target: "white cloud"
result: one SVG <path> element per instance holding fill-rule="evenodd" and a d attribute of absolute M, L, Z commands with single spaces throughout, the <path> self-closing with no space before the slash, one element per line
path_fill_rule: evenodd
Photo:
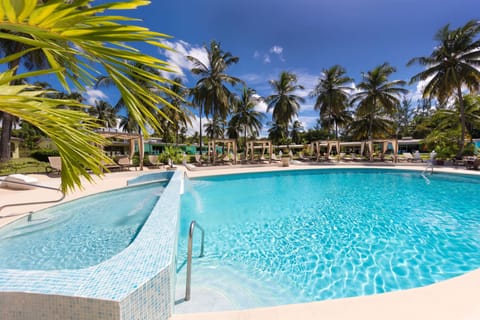
<path fill-rule="evenodd" d="M 261 100 L 255 105 L 254 110 L 255 110 L 259 112 L 267 113 L 267 107 L 268 107 L 266 103 L 262 100 Z M 261 98 L 260 97 L 258 94 L 254 94 L 253 97 L 257 98 Z"/>
<path fill-rule="evenodd" d="M 428 82 L 430 82 L 433 77 L 431 77 L 424 80 L 420 80 L 417 84 L 414 92 L 410 91 L 410 99 L 412 99 L 412 101 L 416 101 L 422 99 L 423 95 L 423 92 Z"/>
<path fill-rule="evenodd" d="M 317 124 L 318 116 L 299 116 L 298 119 L 303 125 L 305 131 L 309 130 L 307 129 L 312 129 Z"/>
<path fill-rule="evenodd" d="M 271 53 L 276 53 L 274 54 L 281 55 L 283 52 L 283 48 L 280 46 L 274 45 L 270 50 Z"/>
<path fill-rule="evenodd" d="M 87 87 L 85 92 L 83 95 L 89 105 L 95 105 L 95 101 L 105 100 L 109 97 L 102 91 L 97 89 L 95 89 L 91 87 Z"/>
<path fill-rule="evenodd" d="M 184 70 L 190 70 L 193 66 L 192 62 L 186 58 L 188 56 L 192 56 L 198 59 L 203 63 L 208 66 L 208 53 L 204 47 L 194 46 L 184 41 L 180 40 L 175 42 L 164 41 L 163 43 L 169 47 L 174 50 L 165 50 L 161 52 L 166 56 L 166 61 L 170 64 L 170 68 L 176 72 L 178 76 L 182 77 L 183 79 L 187 79 L 186 75 Z M 164 73 L 164 77 L 170 78 L 173 76 L 171 73 Z"/>
<path fill-rule="evenodd" d="M 187 135 L 192 136 L 195 132 L 199 132 L 200 130 L 200 126 L 199 119 L 197 115 L 193 115 L 191 118 L 192 125 L 187 127 Z M 209 122 L 209 121 L 206 117 L 202 117 L 202 126 L 203 128 L 203 125 Z M 202 128 L 202 135 L 204 136 L 205 134 L 205 130 L 206 129 Z"/>
<path fill-rule="evenodd" d="M 276 45 L 275 45 L 269 50 L 271 54 L 272 53 L 277 55 L 280 61 L 284 62 L 285 60 L 283 56 L 283 47 Z"/>
<path fill-rule="evenodd" d="M 272 62 L 272 55 L 277 57 L 280 61 L 284 62 L 285 60 L 283 56 L 283 51 L 284 51 L 283 47 L 276 45 L 272 46 L 267 52 L 258 50 L 255 50 L 253 55 L 254 59 L 262 59 L 263 63 L 268 64 Z"/>
<path fill-rule="evenodd" d="M 304 86 L 304 90 L 299 90 L 295 93 L 304 98 L 308 98 L 308 96 L 313 90 L 318 82 L 318 75 L 314 75 L 300 71 L 294 71 L 294 72 L 297 76 L 297 84 Z"/>

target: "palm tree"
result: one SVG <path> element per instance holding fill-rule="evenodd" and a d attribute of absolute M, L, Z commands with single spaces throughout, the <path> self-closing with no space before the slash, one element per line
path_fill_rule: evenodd
<path fill-rule="evenodd" d="M 292 119 L 297 116 L 300 108 L 300 103 L 304 103 L 305 99 L 293 93 L 297 90 L 304 89 L 302 85 L 297 85 L 297 78 L 295 74 L 288 72 L 281 72 L 279 80 L 270 80 L 269 82 L 275 93 L 267 97 L 265 100 L 267 104 L 267 112 L 273 109 L 272 118 L 273 122 L 276 123 L 285 130 L 285 136 L 288 136 L 288 126 Z"/>
<path fill-rule="evenodd" d="M 249 132 L 251 136 L 255 136 L 259 133 L 262 128 L 262 120 L 266 117 L 263 113 L 255 110 L 256 105 L 260 102 L 260 98 L 254 96 L 255 92 L 253 89 L 247 88 L 246 86 L 242 89 L 241 96 L 235 99 L 234 107 L 234 112 L 230 121 L 231 125 L 229 127 L 235 126 L 242 127 L 245 142 L 246 144 L 247 139 L 247 135 Z"/>
<path fill-rule="evenodd" d="M 395 123 L 395 128 L 396 135 L 397 139 L 399 134 L 402 137 L 411 135 L 410 134 L 411 123 L 413 119 L 414 112 L 411 108 L 412 100 L 404 97 L 401 101 L 397 108 L 397 111 L 394 117 Z"/>
<path fill-rule="evenodd" d="M 363 81 L 357 87 L 360 91 L 353 96 L 352 103 L 358 103 L 356 111 L 356 119 L 368 119 L 369 125 L 367 135 L 369 140 L 373 140 L 375 118 L 382 117 L 388 116 L 393 117 L 400 102 L 400 96 L 407 93 L 409 91 L 400 87 L 405 84 L 405 81 L 399 80 L 389 81 L 388 77 L 396 70 L 387 63 L 385 63 L 376 67 L 367 73 L 362 74 Z"/>
<path fill-rule="evenodd" d="M 48 68 L 47 60 L 42 51 L 36 50 L 31 50 L 34 49 L 30 45 L 6 38 L 0 38 L 0 53 L 4 56 L 8 57 L 25 51 L 26 53 L 8 62 L 8 69 L 13 71 L 13 75 L 16 75 L 20 66 L 22 66 L 29 71 Z M 10 160 L 11 154 L 10 145 L 12 129 L 15 121 L 15 116 L 5 112 L 0 112 L 0 118 L 2 121 L 2 129 L 0 139 L 0 162 L 4 162 Z M 1 31 L 14 36 L 17 33 L 6 30 Z M 11 85 L 19 84 L 22 82 L 17 79 L 12 81 Z M 23 36 L 28 37 L 28 35 L 24 35 Z"/>
<path fill-rule="evenodd" d="M 200 77 L 190 94 L 193 96 L 193 105 L 198 106 L 200 110 L 199 114 L 200 120 L 200 155 L 202 151 L 202 141 L 201 120 L 203 113 L 207 116 L 211 115 L 214 120 L 226 120 L 227 116 L 231 109 L 231 104 L 232 94 L 225 84 L 235 85 L 243 81 L 226 73 L 228 67 L 238 62 L 240 58 L 232 56 L 232 53 L 222 51 L 219 43 L 215 41 L 211 41 L 210 46 L 204 48 L 207 51 L 208 61 L 204 62 L 197 58 L 192 56 L 187 57 L 193 64 L 192 73 Z"/>
<path fill-rule="evenodd" d="M 346 70 L 342 67 L 338 65 L 334 65 L 333 67 L 323 70 L 323 74 L 315 88 L 310 94 L 310 97 L 316 97 L 316 101 L 314 106 L 315 110 L 320 111 L 320 118 L 323 126 L 327 128 L 334 128 L 335 134 L 335 139 L 338 140 L 338 125 L 346 122 L 345 111 L 348 107 L 349 93 L 353 88 L 346 86 L 347 83 L 351 83 L 353 79 L 345 76 Z"/>
<path fill-rule="evenodd" d="M 287 137 L 284 133 L 288 132 L 288 128 L 286 129 L 280 124 L 275 122 L 268 124 L 271 126 L 268 130 L 268 139 L 272 140 L 273 145 L 274 144 L 279 144 L 283 142 L 287 139 Z"/>
<path fill-rule="evenodd" d="M 459 122 L 452 122 L 451 119 L 454 118 L 458 119 L 460 114 L 460 105 L 458 101 L 452 108 L 437 110 L 431 118 L 433 125 L 433 129 L 426 138 L 427 142 L 432 142 L 432 147 L 436 149 L 437 152 L 443 148 L 453 151 L 451 153 L 457 153 L 460 146 L 460 138 L 461 126 Z M 474 128 L 480 127 L 480 97 L 469 94 L 464 96 L 464 107 L 466 128 L 470 131 L 474 131 Z M 452 141 L 455 142 L 452 147 Z"/>
<path fill-rule="evenodd" d="M 375 116 L 371 122 L 370 117 L 360 117 L 352 121 L 348 127 L 347 134 L 355 140 L 365 140 L 369 139 L 369 131 L 373 135 L 379 138 L 387 138 L 395 133 L 394 122 L 391 117 L 379 116 Z"/>
<path fill-rule="evenodd" d="M 161 72 L 157 69 L 145 64 L 141 62 L 136 61 L 130 63 L 128 67 L 131 71 L 127 76 L 130 80 L 138 86 L 143 88 L 153 95 L 158 95 L 161 93 L 155 84 L 151 82 L 146 80 L 142 75 L 144 73 L 148 73 L 156 76 L 160 76 Z M 115 87 L 116 83 L 113 78 L 109 75 L 97 77 L 95 85 L 96 88 L 107 87 Z M 127 105 L 124 96 L 120 96 L 114 107 L 115 112 L 125 111 L 129 114 L 129 110 L 126 110 Z M 150 111 L 154 114 L 158 113 L 159 109 L 155 107 Z M 129 121 L 136 121 L 134 116 L 129 116 L 129 118 L 133 118 Z M 141 102 L 144 98 L 140 96 L 138 98 Z M 168 93 L 171 94 L 171 90 L 167 90 Z M 142 124 L 137 127 L 141 128 Z M 162 111 L 162 115 L 165 115 Z M 168 104 L 168 106 L 172 106 Z"/>
<path fill-rule="evenodd" d="M 224 130 L 223 121 L 215 119 L 212 119 L 212 121 L 204 125 L 205 131 L 206 133 L 212 140 L 216 138 L 223 138 L 224 132 Z"/>
<path fill-rule="evenodd" d="M 51 138 L 57 146 L 62 157 L 62 189 L 67 190 L 81 185 L 80 175 L 92 182 L 92 177 L 86 168 L 90 168 L 95 174 L 102 175 L 102 162 L 109 159 L 102 153 L 101 146 L 107 142 L 97 134 L 91 132 L 96 125 L 94 118 L 76 110 L 53 108 L 53 104 L 59 105 L 57 101 L 38 105 L 38 101 L 49 101 L 47 97 L 29 96 L 21 92 L 27 86 L 18 86 L 13 83 L 6 84 L 5 79 L 12 81 L 50 74 L 54 74 L 67 92 L 73 86 L 80 91 L 93 84 L 95 69 L 104 69 L 119 90 L 132 117 L 140 123 L 143 131 L 147 133 L 147 127 L 157 128 L 159 123 L 154 112 L 157 104 L 169 104 L 161 95 L 150 92 L 147 88 L 153 87 L 160 92 L 169 92 L 164 86 L 165 78 L 131 66 L 140 62 L 154 69 L 169 71 L 167 63 L 155 57 L 143 53 L 133 47 L 137 43 L 153 45 L 158 48 L 167 48 L 162 42 L 166 35 L 151 31 L 141 26 L 122 24 L 132 19 L 118 15 L 109 15 L 112 10 L 134 9 L 149 3 L 141 0 L 126 0 L 121 3 L 111 2 L 94 5 L 94 0 L 85 0 L 78 2 L 89 10 L 72 10 L 72 6 L 61 1 L 52 2 L 50 6 L 36 0 L 3 0 L 2 6 L 9 9 L 7 14 L 0 15 L 0 37 L 1 41 L 10 40 L 22 46 L 29 46 L 26 50 L 9 51 L 3 59 L 1 63 L 9 63 L 36 51 L 45 55 L 49 69 L 13 74 L 13 69 L 0 74 L 0 82 L 5 90 L 12 90 L 17 96 L 3 96 L 0 105 L 0 112 L 18 117 L 37 126 Z M 143 80 L 148 86 L 140 86 L 128 77 L 133 75 Z M 77 105 L 81 108 L 88 108 L 74 102 L 60 101 L 64 105 Z M 45 94 L 45 91 L 37 90 L 37 94 Z M 19 100 L 26 109 L 19 108 Z M 49 123 L 38 123 L 39 118 Z M 23 69 L 14 69 L 19 72 Z"/>
<path fill-rule="evenodd" d="M 300 143 L 301 133 L 302 132 L 304 128 L 301 122 L 297 120 L 295 120 L 292 125 L 291 136 L 293 143 L 298 144 Z"/>
<path fill-rule="evenodd" d="M 95 102 L 95 106 L 89 109 L 89 114 L 97 118 L 99 122 L 103 127 L 108 128 L 116 128 L 117 122 L 117 115 L 114 108 L 108 102 L 101 100 L 100 101 L 96 100 Z"/>
<path fill-rule="evenodd" d="M 407 63 L 410 65 L 417 63 L 423 66 L 427 66 L 425 70 L 415 75 L 411 79 L 411 83 L 422 80 L 427 82 L 423 92 L 423 97 L 437 98 L 442 105 L 447 99 L 456 94 L 460 110 L 461 137 L 459 141 L 457 157 L 461 157 L 464 149 L 466 132 L 465 105 L 462 90 L 464 87 L 473 92 L 478 91 L 480 86 L 480 71 L 478 68 L 480 65 L 480 40 L 476 39 L 480 32 L 480 22 L 475 20 L 471 20 L 462 27 L 451 30 L 448 24 L 438 31 L 434 39 L 439 42 L 430 56 L 413 58 Z"/>
<path fill-rule="evenodd" d="M 163 131 L 173 131 L 175 138 L 175 143 L 178 144 L 179 132 L 181 128 L 185 128 L 189 125 L 192 126 L 191 117 L 191 111 L 185 108 L 185 99 L 188 94 L 188 90 L 182 85 L 182 79 L 178 77 L 173 79 L 173 83 L 169 87 L 170 91 L 174 94 L 166 98 L 169 102 L 172 107 L 168 106 L 163 107 L 162 110 L 169 120 L 165 119 L 163 126 Z"/>

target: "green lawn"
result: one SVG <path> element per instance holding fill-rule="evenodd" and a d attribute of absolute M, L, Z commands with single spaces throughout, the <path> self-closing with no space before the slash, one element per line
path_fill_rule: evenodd
<path fill-rule="evenodd" d="M 20 173 L 24 174 L 29 173 L 44 173 L 46 172 L 45 168 L 49 165 L 47 162 L 42 162 L 32 158 L 27 157 L 25 158 L 13 159 L 9 161 L 4 163 L 0 163 L 0 176 L 4 176 L 15 173 Z"/>

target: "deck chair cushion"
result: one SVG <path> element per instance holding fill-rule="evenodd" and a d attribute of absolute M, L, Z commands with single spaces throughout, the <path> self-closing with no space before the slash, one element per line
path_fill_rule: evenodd
<path fill-rule="evenodd" d="M 36 188 L 34 187 L 36 186 L 25 185 L 20 183 L 37 184 L 38 184 L 38 179 L 36 178 L 21 174 L 11 174 L 4 179 L 2 183 L 2 187 L 18 190 L 27 190 Z"/>

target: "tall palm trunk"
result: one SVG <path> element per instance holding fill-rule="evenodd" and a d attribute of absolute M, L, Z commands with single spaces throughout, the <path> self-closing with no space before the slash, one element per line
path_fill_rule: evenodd
<path fill-rule="evenodd" d="M 11 159 L 11 136 L 14 119 L 12 115 L 4 112 L 2 116 L 2 129 L 0 139 L 0 162 L 5 162 Z M 20 63 L 20 59 L 16 59 L 10 63 L 9 68 L 11 70 L 13 70 L 13 76 L 15 76 L 17 72 Z M 16 81 L 12 81 L 9 85 L 14 85 Z"/>
<path fill-rule="evenodd" d="M 245 125 L 244 128 L 244 146 L 245 160 L 247 156 L 247 125 Z"/>
<path fill-rule="evenodd" d="M 11 148 L 10 144 L 11 140 L 11 135 L 13 119 L 13 116 L 7 113 L 3 113 L 2 118 L 2 128 L 0 140 L 1 149 L 0 152 L 0 162 L 5 162 L 11 159 Z"/>
<path fill-rule="evenodd" d="M 370 115 L 369 124 L 368 139 L 371 146 L 372 144 L 372 150 L 373 148 L 373 132 L 372 134 L 373 128 L 373 123 L 374 113 L 376 109 L 376 100 L 375 98 L 374 103 L 372 109 L 372 111 Z M 373 159 L 373 149 L 371 153 L 369 149 L 369 160 L 372 161 Z"/>
<path fill-rule="evenodd" d="M 465 145 L 464 140 L 465 142 L 466 128 L 465 109 L 463 96 L 461 91 L 461 87 L 460 84 L 457 88 L 458 101 L 460 110 L 461 130 L 461 137 L 459 143 L 459 150 L 457 153 L 456 157 L 457 159 L 461 158 L 462 154 L 463 154 Z"/>
<path fill-rule="evenodd" d="M 200 114 L 199 112 L 200 118 L 200 123 L 199 134 L 200 140 L 199 144 L 200 148 L 200 156 L 202 156 L 202 139 L 203 141 L 202 134 L 202 120 L 203 106 L 200 106 Z"/>
<path fill-rule="evenodd" d="M 334 121 L 335 123 L 335 136 L 337 142 L 338 140 L 338 125 L 336 120 Z"/>

